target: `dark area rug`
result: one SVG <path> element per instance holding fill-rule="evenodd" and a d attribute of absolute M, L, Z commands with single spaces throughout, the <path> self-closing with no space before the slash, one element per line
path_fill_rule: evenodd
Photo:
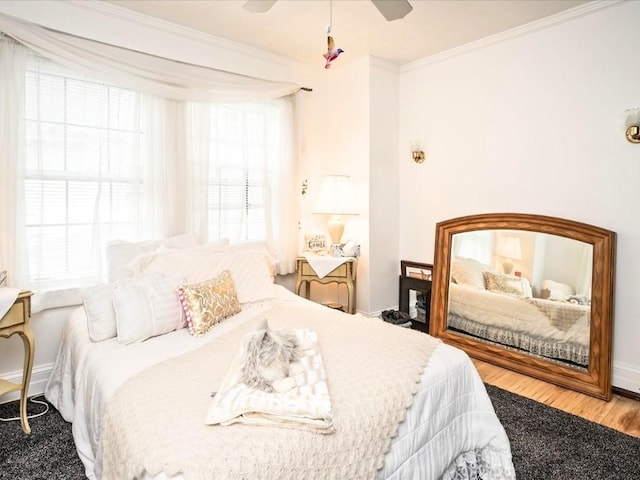
<path fill-rule="evenodd" d="M 492 386 L 487 385 L 487 389 L 499 417 L 510 439 L 517 480 L 640 480 L 640 439 L 635 438 Z M 57 411 L 51 405 L 49 412 L 43 416 L 30 420 L 32 435 L 24 435 L 18 422 L 0 422 L 0 480 L 75 480 L 84 478 L 84 469 L 76 451 L 71 432 L 71 425 L 65 422 Z M 0 418 L 19 416 L 19 403 L 16 401 L 0 405 Z M 29 414 L 42 412 L 45 407 L 29 402 Z"/>
<path fill-rule="evenodd" d="M 640 439 L 622 433 L 490 385 L 485 385 L 489 394 L 497 414 L 503 425 L 511 443 L 513 460 L 518 480 L 553 480 L 557 479 L 606 480 L 640 480 Z"/>
<path fill-rule="evenodd" d="M 84 468 L 78 456 L 73 439 L 71 429 L 71 424 L 64 421 L 59 412 L 44 400 L 44 396 L 35 396 L 36 400 L 43 401 L 49 405 L 49 410 L 45 415 L 29 420 L 32 434 L 28 435 L 23 433 L 19 421 L 5 422 L 0 422 L 0 480 L 74 480 L 86 478 L 84 474 Z M 0 418 L 19 417 L 19 401 L 0 404 Z M 28 415 L 36 414 L 44 411 L 47 407 L 28 401 Z"/>

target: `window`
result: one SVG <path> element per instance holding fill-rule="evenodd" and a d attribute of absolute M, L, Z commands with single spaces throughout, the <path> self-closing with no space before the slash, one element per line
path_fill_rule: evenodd
<path fill-rule="evenodd" d="M 233 242 L 267 240 L 271 224 L 270 192 L 275 178 L 279 177 L 279 160 L 282 156 L 281 133 L 283 129 L 282 107 L 275 102 L 260 103 L 217 104 L 208 106 L 210 130 L 209 134 L 207 180 L 207 240 L 228 238 Z"/>
<path fill-rule="evenodd" d="M 82 79 L 41 58 L 33 57 L 26 72 L 25 97 L 25 124 L 26 144 L 25 157 L 24 210 L 30 278 L 40 289 L 82 286 L 96 280 L 100 274 L 100 256 L 107 240 L 115 238 L 138 238 L 140 226 L 142 177 L 142 97 L 132 91 Z"/>

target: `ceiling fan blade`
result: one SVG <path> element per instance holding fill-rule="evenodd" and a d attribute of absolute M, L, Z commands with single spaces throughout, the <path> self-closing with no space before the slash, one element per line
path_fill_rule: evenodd
<path fill-rule="evenodd" d="M 372 2 L 380 12 L 386 19 L 387 21 L 391 21 L 405 17 L 413 8 L 407 0 L 371 0 Z"/>
<path fill-rule="evenodd" d="M 243 9 L 244 9 L 253 13 L 265 13 L 275 4 L 277 0 L 249 0 L 243 5 Z"/>

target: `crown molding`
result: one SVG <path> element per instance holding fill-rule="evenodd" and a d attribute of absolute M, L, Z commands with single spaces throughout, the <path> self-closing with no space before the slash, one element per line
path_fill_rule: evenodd
<path fill-rule="evenodd" d="M 185 61 L 184 55 L 191 58 L 187 62 L 216 68 L 205 61 L 194 61 L 191 50 L 208 50 L 225 52 L 227 58 L 234 56 L 247 59 L 249 62 L 238 60 L 238 64 L 249 63 L 253 60 L 263 62 L 283 71 L 296 72 L 305 76 L 320 78 L 323 69 L 301 63 L 287 57 L 221 37 L 202 32 L 112 4 L 97 0 L 68 0 L 62 1 L 40 0 L 2 0 L 0 4 L 0 11 L 44 27 L 73 35 L 122 47 L 162 56 L 176 61 Z M 154 42 L 148 39 L 164 37 L 173 44 L 183 44 L 184 48 L 180 49 L 184 56 L 169 49 L 153 49 Z M 140 35 L 116 35 L 109 32 L 109 24 L 119 32 L 140 32 Z M 217 58 L 214 54 L 209 58 Z"/>
<path fill-rule="evenodd" d="M 457 56 L 461 55 L 523 35 L 545 29 L 603 9 L 629 1 L 630 0 L 594 0 L 594 1 L 572 8 L 551 16 L 493 35 L 432 55 L 416 61 L 405 64 L 400 67 L 400 72 L 403 73 L 429 65 L 441 62 Z"/>

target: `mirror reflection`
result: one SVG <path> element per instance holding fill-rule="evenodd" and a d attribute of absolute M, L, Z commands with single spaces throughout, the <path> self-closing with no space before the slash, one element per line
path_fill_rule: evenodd
<path fill-rule="evenodd" d="M 468 337 L 522 352 L 581 370 L 587 370 L 589 366 L 589 347 L 593 252 L 591 244 L 557 235 L 521 230 L 496 229 L 492 230 L 477 230 L 453 234 L 451 238 L 447 329 Z"/>

